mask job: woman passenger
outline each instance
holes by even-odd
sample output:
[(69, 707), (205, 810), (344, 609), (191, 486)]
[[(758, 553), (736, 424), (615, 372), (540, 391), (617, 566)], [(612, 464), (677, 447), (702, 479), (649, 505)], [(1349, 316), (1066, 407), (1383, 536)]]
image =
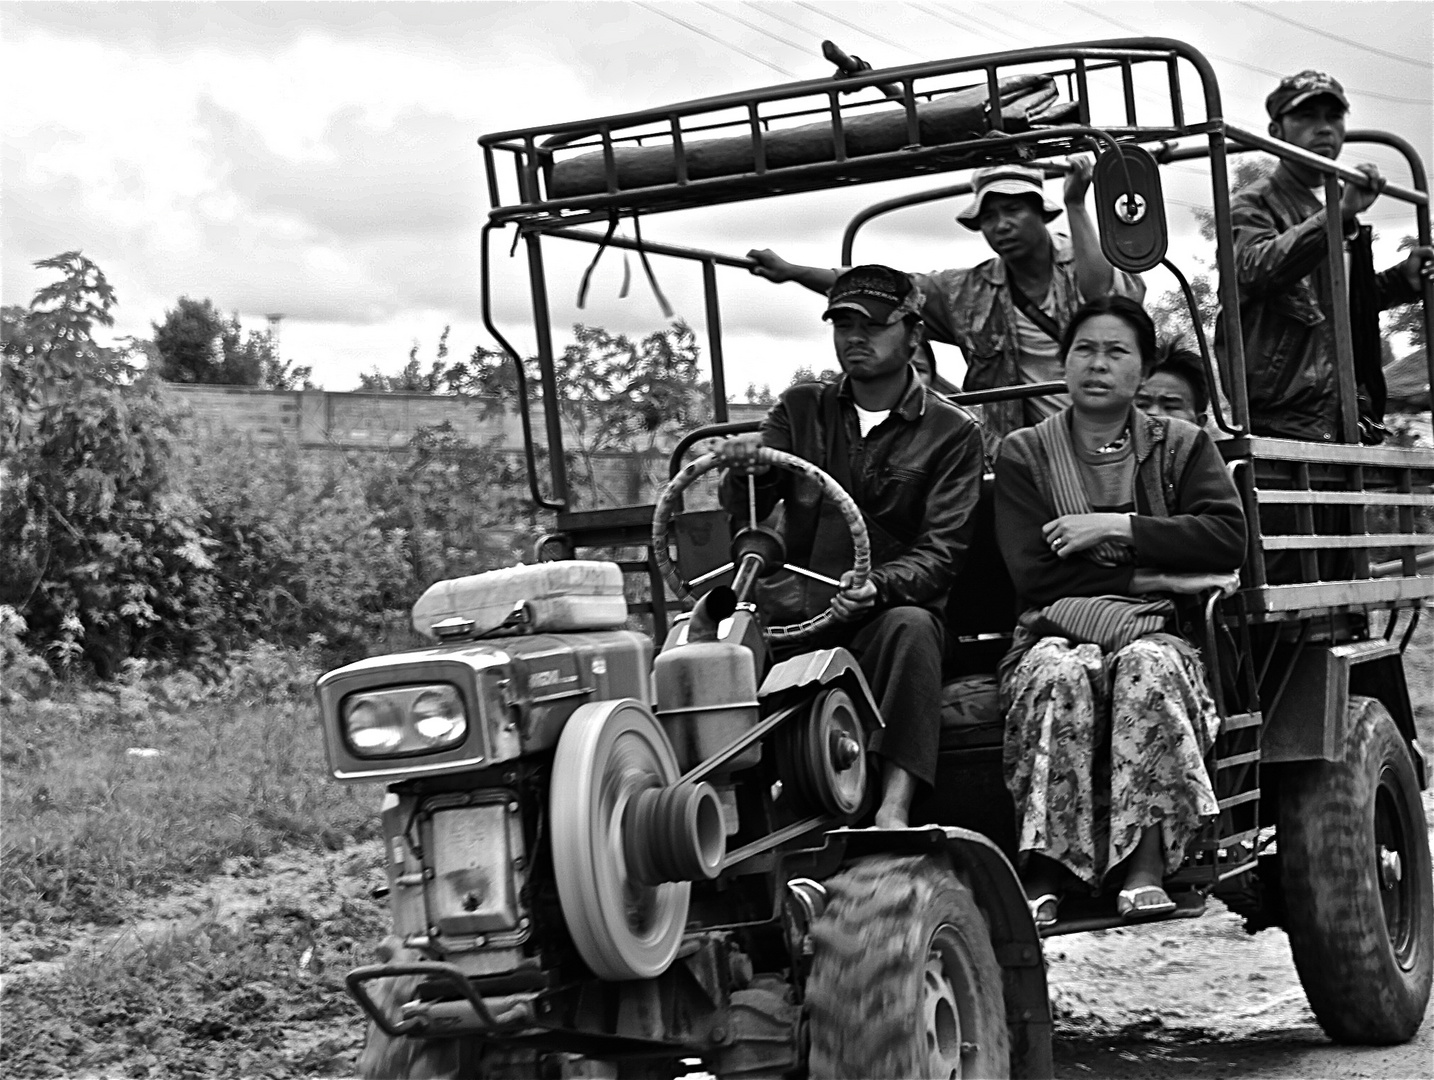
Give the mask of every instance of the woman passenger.
[(1018, 846), (1029, 903), (1038, 927), (1055, 923), (1064, 869), (1091, 888), (1118, 882), (1117, 910), (1125, 918), (1162, 914), (1176, 907), (1162, 888), (1163, 877), (1181, 864), (1188, 841), (1218, 808), (1203, 759), (1217, 731), (1218, 718), (1196, 649), (1174, 633), (1174, 595), (1234, 588), (1245, 545), (1245, 522), (1237, 492), (1208, 434), (1183, 420), (1143, 414), (1132, 407), (1137, 391), (1155, 359), (1155, 330), (1145, 310), (1128, 298), (1108, 296), (1086, 303), (1074, 314), (1059, 348), (1072, 405), (1036, 426), (1012, 432), (1002, 443), (995, 471), (996, 529), (1024, 611), (1001, 670), (1001, 702), (1006, 711), (1005, 774), (1018, 814)]

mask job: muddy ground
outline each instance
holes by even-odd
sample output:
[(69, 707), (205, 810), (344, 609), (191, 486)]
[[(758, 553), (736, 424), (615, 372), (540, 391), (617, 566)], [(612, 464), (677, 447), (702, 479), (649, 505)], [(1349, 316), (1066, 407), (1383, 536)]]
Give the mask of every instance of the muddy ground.
[[(1396, 1048), (1336, 1048), (1323, 1036), (1306, 1004), (1281, 930), (1245, 935), (1238, 918), (1214, 902), (1204, 918), (1048, 940), (1047, 955), (1053, 1007), (1056, 1014), (1056, 1076), (1064, 1078), (1397, 1078), (1434, 1077), (1434, 1008), (1414, 1043)], [(258, 912), (280, 906), (320, 919), (345, 898), (356, 903), (381, 879), (376, 852), (366, 845), (327, 855), (286, 855), (258, 865), (241, 865), (151, 907), (145, 920), (117, 932), (75, 929), (64, 942), (7, 935), (3, 979), (8, 993), (24, 994), (24, 979), (57, 973), (63, 964), (83, 961), (87, 949), (118, 953), (190, 925), (219, 921), (239, 925)], [(288, 1061), (320, 1053), (335, 1077), (350, 1077), (363, 1030), (356, 1008), (349, 1018), (294, 1023), (275, 1052)], [(1434, 822), (1434, 791), (1424, 797), (1428, 819)], [(98, 1080), (104, 1072), (85, 1071), (81, 1080)]]
[[(1048, 939), (1046, 949), (1053, 1008), (1057, 1016), (1056, 1073), (1058, 1077), (1157, 1078), (1434, 1078), (1434, 1001), (1416, 1040), (1402, 1047), (1354, 1048), (1332, 1045), (1319, 1028), (1305, 1001), (1283, 931), (1275, 928), (1247, 936), (1239, 918), (1214, 902), (1202, 919)], [(1426, 820), (1434, 824), (1434, 792), (1424, 792)]]

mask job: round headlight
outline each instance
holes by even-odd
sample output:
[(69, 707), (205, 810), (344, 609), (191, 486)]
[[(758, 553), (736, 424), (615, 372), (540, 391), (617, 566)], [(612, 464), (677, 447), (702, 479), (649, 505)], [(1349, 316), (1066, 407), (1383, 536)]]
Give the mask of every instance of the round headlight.
[(392, 702), (374, 698), (361, 696), (351, 701), (346, 711), (345, 724), (347, 737), (356, 750), (362, 754), (381, 753), (396, 748), (402, 737), (402, 717)]
[(455, 742), (462, 738), (466, 730), (466, 718), (462, 702), (457, 690), (451, 687), (442, 687), (423, 691), (413, 702), (410, 713), (415, 731), (424, 739), (433, 744)]

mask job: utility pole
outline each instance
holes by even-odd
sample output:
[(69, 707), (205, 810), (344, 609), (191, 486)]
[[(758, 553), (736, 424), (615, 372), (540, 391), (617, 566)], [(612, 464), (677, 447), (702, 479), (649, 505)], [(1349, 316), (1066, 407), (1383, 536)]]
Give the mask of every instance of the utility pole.
[(275, 361), (282, 364), (280, 349), (280, 323), (285, 316), (284, 313), (268, 313), (266, 317), (268, 324), (268, 331)]

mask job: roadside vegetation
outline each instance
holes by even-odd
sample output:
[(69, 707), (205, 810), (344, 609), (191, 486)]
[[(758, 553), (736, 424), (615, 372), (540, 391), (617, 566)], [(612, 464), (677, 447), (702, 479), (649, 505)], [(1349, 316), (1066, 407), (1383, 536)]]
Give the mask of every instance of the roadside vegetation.
[[(381, 907), (368, 893), (381, 873), (376, 842), (378, 790), (328, 782), (312, 693), (315, 652), (256, 645), (232, 656), (226, 678), (209, 684), (188, 673), (155, 674), (132, 660), (118, 680), (99, 686), (59, 680), (19, 641), (19, 616), (0, 608), (0, 683), (5, 717), (0, 753), (6, 780), (0, 860), (4, 1040), (0, 1044), (0, 1072), (7, 1076), (300, 1076), (341, 1074), (362, 1033), (342, 982), (345, 970), (370, 960), (385, 925)], [(172, 904), (197, 884), (225, 873), (238, 882), (279, 853), (296, 861), (292, 888), (236, 914), (214, 896), (201, 904)]]

